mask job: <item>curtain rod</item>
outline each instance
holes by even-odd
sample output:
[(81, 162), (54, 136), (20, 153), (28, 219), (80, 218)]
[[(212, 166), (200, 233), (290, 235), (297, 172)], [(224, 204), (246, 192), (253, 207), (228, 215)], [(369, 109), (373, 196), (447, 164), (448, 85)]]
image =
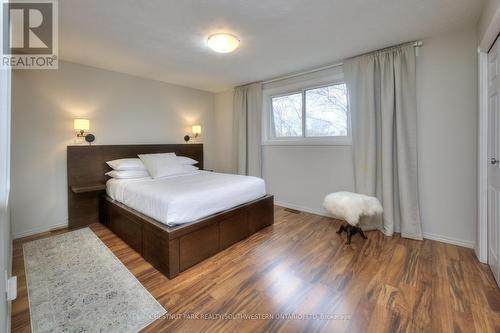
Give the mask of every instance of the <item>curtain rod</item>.
[[(274, 82), (283, 80), (296, 77), (313, 73), (320, 71), (337, 67), (342, 66), (343, 66), (344, 62), (342, 62), (334, 64), (325, 66), (313, 69), (306, 71), (296, 73), (268, 80), (262, 82), (262, 84), (268, 84)], [(423, 46), (423, 42), (421, 41), (417, 41), (413, 43), (414, 48), (415, 47), (419, 47)]]

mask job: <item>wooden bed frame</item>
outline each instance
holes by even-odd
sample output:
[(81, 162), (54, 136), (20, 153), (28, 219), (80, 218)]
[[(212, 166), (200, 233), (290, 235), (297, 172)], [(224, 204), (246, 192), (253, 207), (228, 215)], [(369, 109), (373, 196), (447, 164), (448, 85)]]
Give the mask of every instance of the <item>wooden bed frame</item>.
[(174, 152), (178, 155), (190, 157), (200, 162), (198, 166), (203, 170), (203, 144), (158, 144), (151, 145), (67, 146), (69, 228), (80, 228), (96, 222), (101, 222), (139, 253), (158, 270), (171, 279), (175, 277), (181, 272), (241, 240), (274, 223), (273, 196), (268, 195), (253, 201), (184, 225), (170, 227), (144, 215), (123, 204), (113, 200), (105, 194), (105, 182), (109, 177), (103, 175), (110, 169), (105, 162), (115, 159), (137, 157), (137, 154)]

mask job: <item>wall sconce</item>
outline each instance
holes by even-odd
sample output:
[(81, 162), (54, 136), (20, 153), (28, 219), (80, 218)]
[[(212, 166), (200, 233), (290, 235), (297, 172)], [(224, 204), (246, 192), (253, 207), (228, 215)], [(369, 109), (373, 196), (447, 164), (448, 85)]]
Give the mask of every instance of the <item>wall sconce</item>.
[(200, 125), (193, 125), (192, 128), (192, 136), (188, 135), (186, 135), (185, 134), (184, 139), (187, 144), (190, 140), (191, 139), (195, 139), (201, 134), (202, 130)]
[(95, 140), (95, 136), (94, 135), (89, 133), (85, 135), (85, 131), (91, 130), (90, 129), (90, 121), (87, 119), (74, 119), (74, 128), (77, 132), (77, 138), (84, 138), (86, 142), (90, 144)]

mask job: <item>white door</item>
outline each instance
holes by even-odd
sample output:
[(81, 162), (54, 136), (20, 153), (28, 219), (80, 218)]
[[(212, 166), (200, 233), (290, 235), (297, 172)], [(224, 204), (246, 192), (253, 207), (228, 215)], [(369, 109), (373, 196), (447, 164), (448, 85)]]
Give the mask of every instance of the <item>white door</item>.
[(488, 128), (488, 154), (489, 158), (488, 171), (488, 262), (497, 282), (500, 286), (500, 246), (499, 242), (500, 238), (500, 206), (499, 208), (500, 195), (500, 133), (500, 42), (497, 41), (488, 55), (488, 79), (489, 83), (488, 92), (489, 97)]

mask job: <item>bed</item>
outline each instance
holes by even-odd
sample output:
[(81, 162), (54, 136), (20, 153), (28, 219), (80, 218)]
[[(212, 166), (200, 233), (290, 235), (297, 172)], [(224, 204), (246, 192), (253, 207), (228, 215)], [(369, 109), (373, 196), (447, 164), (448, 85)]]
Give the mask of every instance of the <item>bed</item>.
[[(68, 176), (68, 204), (70, 228), (79, 228), (95, 222), (102, 223), (138, 252), (151, 264), (170, 279), (199, 262), (219, 252), (237, 242), (274, 223), (273, 209), (273, 197), (266, 194), (263, 180), (253, 177), (223, 174), (203, 170), (203, 144), (174, 144), (167, 145), (67, 146)], [(104, 162), (115, 159), (135, 157), (139, 154), (163, 153), (171, 152), (198, 160), (200, 171), (189, 174), (158, 179), (115, 180), (103, 175), (111, 169)]]
[(207, 171), (194, 171), (190, 173), (158, 179), (147, 178), (135, 179), (109, 179), (106, 184), (106, 192), (109, 197), (145, 215), (171, 227), (188, 223), (202, 219), (209, 216), (258, 199), (266, 195), (265, 184), (261, 178), (219, 173)]

